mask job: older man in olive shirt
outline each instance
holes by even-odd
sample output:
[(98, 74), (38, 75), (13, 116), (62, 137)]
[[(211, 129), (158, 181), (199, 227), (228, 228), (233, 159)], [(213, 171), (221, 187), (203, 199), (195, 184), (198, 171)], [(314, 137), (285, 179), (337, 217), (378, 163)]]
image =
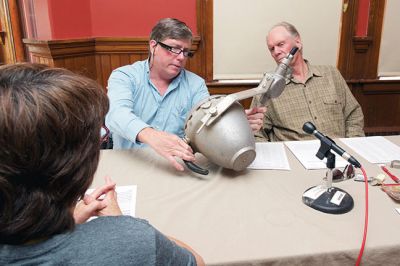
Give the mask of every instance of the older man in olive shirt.
[[(303, 132), (302, 127), (305, 122), (309, 121), (313, 123), (319, 131), (333, 138), (340, 137), (351, 137), (364, 136), (363, 128), (364, 124), (362, 109), (350, 91), (345, 81), (338, 70), (331, 66), (314, 66), (302, 57), (302, 42), (298, 32), (294, 26), (286, 22), (281, 22), (271, 29), (267, 37), (267, 45), (272, 57), (278, 64), (288, 54), (292, 47), (298, 47), (299, 51), (291, 62), (292, 73), (286, 80), (286, 87), (280, 96), (267, 102), (267, 110), (265, 114), (263, 127), (258, 137), (262, 136), (270, 141), (279, 141), (312, 139), (313, 137)], [(258, 96), (253, 101), (253, 106), (258, 104)]]

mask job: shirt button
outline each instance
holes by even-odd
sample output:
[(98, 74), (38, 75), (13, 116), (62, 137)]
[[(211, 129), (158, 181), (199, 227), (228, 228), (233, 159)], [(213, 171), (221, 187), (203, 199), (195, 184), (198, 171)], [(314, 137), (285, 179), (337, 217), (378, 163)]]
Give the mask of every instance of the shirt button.
[(309, 104), (311, 104), (311, 101), (309, 101)]
[(315, 120), (317, 120), (317, 117), (314, 117)]

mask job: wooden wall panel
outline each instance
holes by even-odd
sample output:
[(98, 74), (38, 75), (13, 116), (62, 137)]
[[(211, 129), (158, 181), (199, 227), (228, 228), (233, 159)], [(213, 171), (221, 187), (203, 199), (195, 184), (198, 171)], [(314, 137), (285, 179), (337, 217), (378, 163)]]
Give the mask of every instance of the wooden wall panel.
[(27, 47), (29, 55), (31, 61), (45, 64), (57, 67), (63, 67), (75, 72), (85, 75), (93, 79), (97, 79), (97, 74), (95, 60), (95, 43), (93, 39), (63, 40), (58, 41), (52, 40), (40, 40), (24, 39), (23, 41)]
[(384, 135), (392, 133), (393, 134), (400, 134), (400, 81), (383, 81), (367, 80), (362, 83), (350, 83), (349, 85), (356, 97), (362, 107), (365, 119), (365, 129), (366, 134), (377, 134)]
[(103, 54), (101, 54), (96, 56), (96, 62), (98, 62), (96, 70), (97, 70), (98, 76), (100, 75), (101, 77), (101, 79), (97, 78), (99, 79), (97, 81), (105, 87), (107, 86), (107, 82), (109, 75), (113, 69), (111, 67), (111, 55)]

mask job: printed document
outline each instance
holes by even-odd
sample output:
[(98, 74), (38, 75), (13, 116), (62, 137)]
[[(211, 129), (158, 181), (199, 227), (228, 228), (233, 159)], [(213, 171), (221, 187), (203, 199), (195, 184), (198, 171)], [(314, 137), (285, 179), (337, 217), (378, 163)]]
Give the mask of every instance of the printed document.
[[(137, 190), (137, 186), (135, 185), (132, 185), (128, 186), (116, 186), (117, 199), (118, 203), (123, 215), (129, 215), (134, 217), (135, 215), (136, 199)], [(88, 189), (86, 193), (86, 194), (90, 194), (95, 190), (93, 189)]]
[(250, 169), (271, 169), (286, 170), (290, 170), (290, 168), (285, 150), (283, 143), (256, 142), (256, 157), (254, 161), (247, 167)]
[[(327, 159), (320, 160), (316, 155), (322, 143), (318, 140), (308, 140), (306, 141), (289, 141), (285, 142), (285, 144), (300, 162), (304, 167), (306, 169), (323, 169), (327, 168), (326, 163)], [(340, 156), (335, 153), (336, 152), (331, 151), (335, 156), (335, 168), (343, 168), (349, 163), (345, 160)]]
[(381, 136), (373, 136), (369, 137), (364, 137), (344, 138), (340, 138), (340, 140), (349, 147), (355, 152), (371, 163), (377, 163), (377, 164), (389, 162), (393, 160), (400, 160), (400, 147), (385, 138)]

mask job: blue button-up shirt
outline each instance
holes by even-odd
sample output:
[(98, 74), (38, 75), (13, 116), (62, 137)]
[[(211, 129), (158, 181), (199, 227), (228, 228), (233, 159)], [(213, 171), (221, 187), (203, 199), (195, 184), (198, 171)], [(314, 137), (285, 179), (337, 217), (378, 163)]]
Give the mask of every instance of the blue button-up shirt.
[(190, 71), (185, 70), (181, 70), (180, 74), (172, 81), (164, 95), (160, 95), (157, 89), (151, 81), (149, 75), (149, 69), (148, 60), (135, 62), (134, 64), (121, 67), (113, 71), (108, 81), (108, 94), (110, 102), (110, 109), (106, 117), (106, 124), (112, 134), (114, 148), (131, 148), (143, 145), (137, 141), (137, 135), (144, 128), (149, 127), (174, 134), (181, 137), (184, 137), (184, 124), (187, 116), (194, 105), (203, 99), (209, 96), (208, 90), (203, 79)]

